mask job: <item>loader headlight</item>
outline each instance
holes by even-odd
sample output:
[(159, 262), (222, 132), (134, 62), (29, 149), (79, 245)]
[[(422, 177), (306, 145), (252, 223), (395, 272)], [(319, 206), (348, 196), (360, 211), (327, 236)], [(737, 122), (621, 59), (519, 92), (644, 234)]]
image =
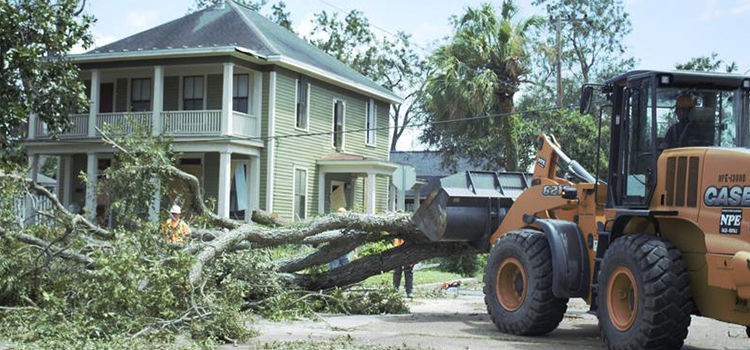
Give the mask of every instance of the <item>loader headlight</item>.
[(563, 187), (561, 191), (561, 197), (565, 199), (572, 200), (576, 199), (577, 197), (577, 188), (573, 187)]
[(744, 79), (742, 82), (742, 89), (745, 90), (750, 90), (750, 79)]

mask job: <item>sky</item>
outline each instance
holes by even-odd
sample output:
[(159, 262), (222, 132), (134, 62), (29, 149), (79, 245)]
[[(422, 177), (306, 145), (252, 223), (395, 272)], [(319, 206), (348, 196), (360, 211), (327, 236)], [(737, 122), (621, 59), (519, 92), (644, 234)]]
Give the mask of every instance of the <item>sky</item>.
[[(624, 0), (626, 11), (630, 14), (633, 30), (626, 38), (627, 52), (638, 60), (637, 69), (672, 69), (677, 62), (684, 62), (693, 57), (718, 53), (723, 60), (737, 62), (741, 74), (750, 70), (750, 47), (744, 39), (746, 24), (750, 19), (750, 0)], [(463, 1), (427, 0), (285, 0), (295, 29), (299, 33), (309, 33), (312, 29), (311, 21), (314, 14), (321, 11), (338, 12), (356, 9), (364, 12), (377, 34), (387, 36), (398, 31), (403, 31), (411, 34), (415, 43), (427, 50), (434, 47), (439, 40), (451, 34), (449, 16), (460, 14), (468, 6), (474, 6), (487, 1), (471, 0)], [(193, 4), (194, 0), (87, 0), (87, 11), (98, 19), (93, 28), (95, 46), (100, 46), (183, 16)], [(543, 15), (543, 9), (532, 5), (532, 0), (516, 0), (521, 9), (521, 16)], [(399, 149), (422, 148), (410, 134), (403, 142), (399, 142)], [(267, 14), (270, 10), (270, 4), (260, 12)], [(488, 1), (500, 5), (501, 1)]]

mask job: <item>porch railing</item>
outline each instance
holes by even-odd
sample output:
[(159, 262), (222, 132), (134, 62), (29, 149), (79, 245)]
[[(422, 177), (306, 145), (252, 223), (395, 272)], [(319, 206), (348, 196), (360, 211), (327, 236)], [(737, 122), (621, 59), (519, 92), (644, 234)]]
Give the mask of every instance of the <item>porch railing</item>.
[(232, 129), (234, 134), (239, 136), (250, 137), (259, 136), (258, 130), (258, 116), (251, 115), (236, 111), (233, 111), (232, 115), (233, 121), (233, 125)]
[[(131, 133), (137, 128), (143, 128), (144, 131), (150, 131), (152, 123), (152, 112), (148, 111), (144, 112), (132, 112), (110, 113), (101, 113), (97, 114), (96, 122), (97, 128), (103, 131), (106, 126), (115, 128), (115, 132)], [(97, 130), (97, 135), (101, 134)]]
[(166, 134), (177, 135), (194, 135), (217, 134), (221, 132), (221, 110), (191, 110), (189, 111), (166, 111), (161, 113), (163, 125), (163, 130)]
[[(70, 119), (71, 123), (67, 129), (58, 134), (58, 137), (65, 138), (86, 137), (88, 132), (88, 114), (71, 114)], [(52, 133), (44, 122), (38, 119), (35, 126), (35, 132), (36, 138), (49, 138)]]

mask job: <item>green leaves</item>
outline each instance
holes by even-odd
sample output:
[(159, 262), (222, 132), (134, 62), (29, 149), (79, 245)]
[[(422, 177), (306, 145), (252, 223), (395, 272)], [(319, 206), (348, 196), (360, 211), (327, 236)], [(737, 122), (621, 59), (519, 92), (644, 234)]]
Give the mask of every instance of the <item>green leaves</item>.
[(78, 77), (79, 69), (65, 57), (77, 44), (86, 49), (93, 43), (89, 30), (94, 18), (88, 15), (76, 16), (80, 4), (78, 0), (60, 0), (53, 2), (12, 0), (0, 2), (0, 121), (0, 147), (3, 151), (0, 160), (7, 161), (18, 161), (19, 154), (18, 143), (25, 133), (24, 126), (30, 114), (36, 114), (40, 120), (46, 123), (53, 134), (65, 129), (69, 123), (69, 114), (85, 110), (88, 104), (84, 86)]
[(516, 133), (519, 117), (512, 114), (514, 110), (513, 98), (524, 78), (530, 72), (527, 45), (527, 35), (533, 21), (519, 20), (515, 17), (517, 10), (512, 1), (504, 1), (500, 14), (491, 4), (484, 4), (476, 8), (469, 7), (463, 15), (453, 18), (454, 34), (450, 41), (437, 49), (429, 59), (435, 70), (428, 80), (426, 87), (426, 108), (429, 114), (429, 120), (438, 121), (454, 120), (489, 115), (497, 115), (487, 119), (428, 126), (421, 137), (422, 141), (444, 151), (444, 163), (450, 164), (458, 157), (468, 159), (483, 167), (496, 170), (503, 168), (507, 170), (516, 170), (518, 166), (518, 155)]

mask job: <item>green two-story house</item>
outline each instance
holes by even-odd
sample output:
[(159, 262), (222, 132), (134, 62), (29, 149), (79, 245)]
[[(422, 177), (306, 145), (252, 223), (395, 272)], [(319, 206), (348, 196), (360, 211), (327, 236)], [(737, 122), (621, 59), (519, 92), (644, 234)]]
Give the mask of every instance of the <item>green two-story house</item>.
[[(92, 105), (89, 112), (72, 116), (73, 125), (53, 140), (45, 125), (32, 116), (25, 147), (33, 163), (42, 155), (59, 157), (57, 194), (64, 204), (85, 208), (90, 216), (105, 215), (108, 199), (96, 195), (77, 175), (83, 171), (92, 180), (111, 163), (113, 150), (102, 142), (98, 131), (105, 126), (137, 122), (152, 130), (173, 137), (175, 150), (182, 154), (178, 166), (200, 179), (205, 196), (216, 199), (216, 211), (222, 216), (248, 220), (252, 210), (257, 208), (277, 213), (284, 218), (297, 220), (341, 208), (372, 213), (384, 211), (388, 208), (390, 177), (397, 165), (389, 162), (389, 108), (401, 102), (401, 98), (255, 12), (232, 1), (194, 13), (82, 54), (69, 56), (79, 67)], [(180, 194), (160, 199), (162, 208), (180, 202)]]

